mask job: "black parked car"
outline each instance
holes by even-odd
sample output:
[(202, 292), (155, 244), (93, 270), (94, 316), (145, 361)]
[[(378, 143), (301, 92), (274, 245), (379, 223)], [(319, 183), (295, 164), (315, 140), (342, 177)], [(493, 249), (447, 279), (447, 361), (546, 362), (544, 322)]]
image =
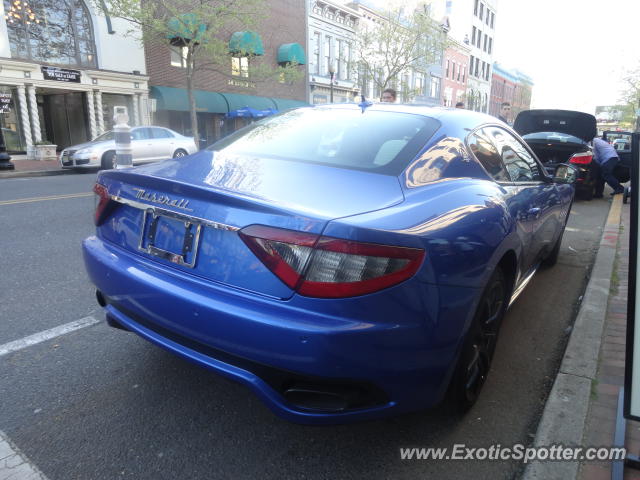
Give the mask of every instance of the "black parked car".
[(552, 174), (558, 164), (569, 163), (578, 168), (579, 174), (576, 185), (576, 193), (586, 199), (593, 199), (596, 176), (593, 165), (592, 149), (589, 143), (597, 134), (596, 118), (592, 115), (583, 112), (564, 110), (541, 109), (520, 112), (516, 118), (513, 127), (529, 145), (543, 164), (546, 170)]
[(618, 154), (620, 161), (614, 170), (614, 174), (618, 180), (622, 183), (628, 182), (630, 178), (631, 162), (631, 143), (632, 133), (623, 131), (604, 131), (602, 137), (603, 139), (612, 143)]

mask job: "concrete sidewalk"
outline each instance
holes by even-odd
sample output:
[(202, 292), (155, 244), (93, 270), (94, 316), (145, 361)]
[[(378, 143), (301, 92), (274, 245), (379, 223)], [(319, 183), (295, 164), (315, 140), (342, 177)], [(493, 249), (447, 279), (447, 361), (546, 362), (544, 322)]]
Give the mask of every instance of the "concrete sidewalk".
[(75, 173), (74, 170), (66, 169), (62, 169), (58, 160), (28, 160), (26, 155), (11, 155), (11, 163), (16, 167), (12, 170), (0, 170), (0, 178), (10, 178), (36, 176), (45, 176), (52, 175), (71, 174)]
[[(584, 446), (610, 446), (613, 442), (619, 389), (624, 385), (626, 333), (628, 288), (630, 218), (630, 205), (623, 205), (613, 276), (599, 358), (598, 369), (594, 384), (593, 393), (590, 398), (589, 411), (585, 428)], [(583, 462), (577, 478), (584, 480), (611, 479), (611, 462)], [(640, 452), (640, 426), (637, 422), (627, 421), (625, 444), (629, 453), (637, 456)], [(624, 479), (640, 479), (640, 471), (625, 467)]]
[[(539, 425), (534, 443), (535, 447), (556, 445), (588, 447), (609, 447), (613, 446), (618, 393), (624, 382), (624, 361), (625, 353), (628, 283), (630, 206), (622, 204), (622, 196), (618, 195), (613, 198), (608, 218), (603, 233), (598, 252), (561, 366), (548, 399)], [(522, 479), (573, 480), (611, 479), (612, 462), (533, 462), (527, 466)], [(626, 443), (629, 453), (637, 454), (640, 450), (640, 426), (635, 422), (627, 422)], [(625, 468), (625, 479), (640, 479), (640, 471)]]

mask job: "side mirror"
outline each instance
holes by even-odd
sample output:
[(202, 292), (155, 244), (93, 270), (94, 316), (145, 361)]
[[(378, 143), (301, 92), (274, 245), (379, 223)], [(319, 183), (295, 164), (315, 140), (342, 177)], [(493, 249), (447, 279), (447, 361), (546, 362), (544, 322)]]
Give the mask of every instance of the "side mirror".
[(556, 168), (553, 176), (553, 180), (555, 183), (566, 184), (570, 184), (572, 185), (576, 183), (578, 176), (578, 170), (571, 165), (567, 164), (559, 164)]

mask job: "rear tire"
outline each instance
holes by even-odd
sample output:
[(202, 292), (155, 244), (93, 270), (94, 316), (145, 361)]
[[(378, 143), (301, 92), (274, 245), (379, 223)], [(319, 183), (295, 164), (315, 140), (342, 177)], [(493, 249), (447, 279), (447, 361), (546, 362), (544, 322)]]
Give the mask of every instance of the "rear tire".
[(488, 375), (496, 345), (500, 326), (507, 308), (508, 289), (506, 279), (502, 269), (497, 267), (485, 288), (473, 319), (463, 343), (462, 349), (449, 388), (449, 396), (453, 406), (458, 413), (465, 413), (475, 404)]
[(116, 152), (114, 151), (108, 151), (103, 154), (101, 161), (101, 169), (105, 170), (106, 169), (111, 169), (115, 168), (116, 164)]
[(590, 188), (587, 188), (580, 190), (579, 195), (580, 198), (584, 200), (591, 201), (594, 197), (594, 191), (595, 187), (591, 186)]
[(565, 223), (559, 237), (556, 242), (553, 248), (547, 256), (542, 260), (541, 265), (542, 267), (547, 268), (553, 267), (557, 262), (559, 257), (560, 249), (569, 216), (571, 212), (572, 206), (571, 202), (565, 219)]
[(173, 157), (174, 158), (181, 158), (186, 156), (189, 154), (183, 149), (178, 149), (174, 152)]

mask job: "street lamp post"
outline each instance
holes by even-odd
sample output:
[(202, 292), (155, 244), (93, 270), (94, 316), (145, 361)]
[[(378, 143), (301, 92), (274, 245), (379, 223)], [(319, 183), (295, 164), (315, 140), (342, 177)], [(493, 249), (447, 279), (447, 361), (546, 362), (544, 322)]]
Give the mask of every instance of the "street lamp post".
[(4, 136), (2, 129), (0, 127), (0, 170), (15, 170), (15, 165), (10, 161), (11, 159), (7, 152), (5, 143)]
[(330, 63), (328, 68), (330, 76), (330, 103), (334, 103), (334, 83), (335, 67), (333, 63)]

